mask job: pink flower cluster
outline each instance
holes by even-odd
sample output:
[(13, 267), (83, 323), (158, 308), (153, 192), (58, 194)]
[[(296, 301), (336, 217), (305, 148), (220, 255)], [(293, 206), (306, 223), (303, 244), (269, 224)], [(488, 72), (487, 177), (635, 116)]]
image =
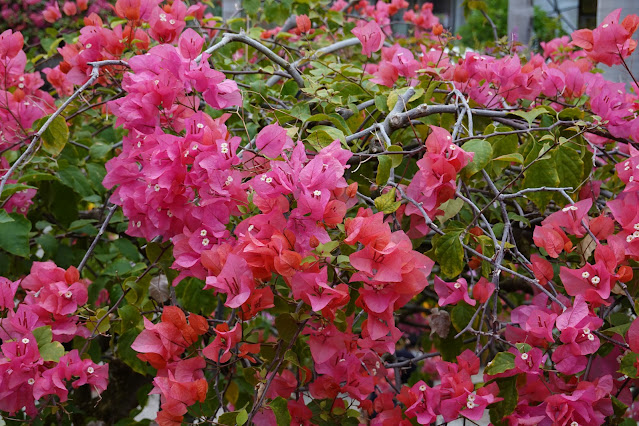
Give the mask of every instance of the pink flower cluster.
[(127, 96), (110, 103), (110, 108), (118, 118), (117, 122), (130, 131), (124, 140), (122, 153), (108, 163), (104, 185), (108, 188), (119, 185), (113, 196), (114, 202), (122, 206), (126, 216), (130, 219), (128, 234), (152, 239), (157, 236), (174, 239), (176, 266), (191, 270), (191, 274), (204, 278), (204, 269), (199, 263), (200, 253), (230, 235), (225, 227), (231, 215), (239, 213), (238, 206), (246, 206), (246, 185), (242, 180), (245, 175), (236, 169), (241, 160), (236, 153), (241, 138), (230, 136), (224, 124), (227, 115), (214, 119), (200, 111), (199, 92), (210, 106), (220, 109), (240, 104), (241, 96), (235, 83), (225, 79), (223, 74), (210, 68), (205, 54), (199, 63), (195, 61), (205, 40), (189, 28), (180, 37), (177, 47), (167, 44), (155, 46), (147, 54), (134, 57), (129, 61), (132, 72), (125, 75), (122, 87), (128, 92)]
[[(29, 275), (14, 283), (0, 276), (0, 308), (5, 315), (0, 320), (0, 338), (2, 342), (0, 349), (0, 410), (12, 414), (24, 408), (29, 416), (36, 416), (35, 402), (47, 395), (56, 395), (63, 403), (68, 397), (67, 382), (75, 388), (87, 384), (99, 392), (106, 388), (108, 375), (108, 365), (99, 365), (88, 359), (82, 359), (77, 350), (66, 352), (59, 342), (68, 342), (76, 336), (87, 338), (90, 332), (80, 322), (80, 318), (77, 314), (78, 308), (88, 302), (87, 282), (80, 280), (78, 270), (72, 267), (65, 271), (51, 262), (35, 262)], [(15, 297), (19, 289), (27, 293), (22, 301), (16, 304)], [(52, 349), (61, 354), (52, 358), (47, 351)]]
[(47, 92), (40, 90), (44, 83), (38, 72), (30, 73), (25, 72), (25, 67), (27, 63), (27, 57), (23, 50), (24, 39), (20, 32), (14, 32), (9, 29), (0, 34), (0, 150), (11, 149), (17, 149), (29, 136), (28, 130), (32, 128), (35, 121), (54, 110), (54, 100)]
[(461, 416), (476, 421), (481, 419), (488, 405), (503, 400), (497, 396), (499, 389), (495, 382), (477, 389), (471, 379), (479, 373), (480, 361), (478, 357), (468, 349), (457, 357), (457, 363), (438, 361), (435, 366), (441, 383), (435, 387), (431, 387), (421, 380), (410, 388), (403, 387), (397, 399), (407, 407), (405, 413), (408, 418), (416, 418), (419, 424), (430, 424), (436, 421), (438, 415), (442, 415), (445, 422), (454, 420)]
[[(432, 218), (443, 213), (439, 209), (441, 204), (455, 197), (457, 173), (473, 159), (474, 154), (466, 152), (454, 143), (450, 133), (442, 128), (431, 125), (431, 132), (425, 142), (427, 152), (417, 163), (419, 170), (415, 175), (406, 190), (407, 195), (422, 205), (424, 211)], [(430, 228), (426, 225), (424, 217), (418, 208), (411, 203), (404, 209), (404, 214), (411, 216), (411, 228), (409, 232), (410, 237), (426, 235)]]
[(168, 306), (163, 309), (160, 323), (154, 324), (144, 317), (145, 328), (138, 336), (131, 346), (135, 351), (139, 352), (138, 356), (141, 360), (149, 362), (158, 371), (153, 381), (154, 387), (150, 394), (159, 394), (161, 398), (161, 410), (158, 414), (157, 423), (164, 425), (180, 424), (188, 407), (198, 402), (204, 402), (208, 388), (208, 383), (204, 376), (203, 370), (206, 364), (205, 359), (199, 356), (182, 358), (186, 350), (198, 341), (198, 337), (208, 332), (209, 327), (205, 318), (195, 314), (190, 314), (188, 319), (180, 308), (173, 306)]

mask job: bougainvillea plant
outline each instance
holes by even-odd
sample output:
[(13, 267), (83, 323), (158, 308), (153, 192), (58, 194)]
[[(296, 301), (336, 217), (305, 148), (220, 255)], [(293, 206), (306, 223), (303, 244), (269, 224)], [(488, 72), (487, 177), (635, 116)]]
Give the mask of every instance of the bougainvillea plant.
[[(497, 39), (481, 51), (470, 51), (442, 26), (429, 3), (409, 9), (407, 1), (245, 0), (233, 18), (215, 17), (210, 2), (172, 0), (56, 1), (0, 2), (4, 28), (0, 34), (0, 411), (6, 424), (129, 424), (384, 425), (440, 424), (458, 419), (474, 424), (517, 425), (637, 425), (639, 385), (639, 209), (639, 86), (626, 65), (635, 50), (639, 17), (615, 11), (598, 26), (544, 44), (538, 54), (509, 39)], [(631, 84), (608, 82), (597, 64), (625, 67)]]

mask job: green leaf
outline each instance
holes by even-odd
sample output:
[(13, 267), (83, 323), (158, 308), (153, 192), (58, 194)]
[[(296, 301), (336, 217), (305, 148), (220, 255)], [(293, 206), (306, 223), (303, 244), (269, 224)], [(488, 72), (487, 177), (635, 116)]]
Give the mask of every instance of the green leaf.
[(464, 267), (463, 248), (460, 238), (462, 230), (454, 230), (443, 235), (434, 237), (432, 241), (435, 255), (437, 261), (440, 266), (442, 274), (451, 278), (455, 277), (461, 273)]
[(246, 410), (247, 409), (243, 409), (239, 411), (236, 418), (236, 424), (240, 426), (244, 425), (247, 422), (248, 418), (248, 414)]
[(9, 198), (12, 195), (18, 192), (25, 191), (29, 189), (36, 189), (36, 187), (24, 184), (16, 183), (12, 184), (6, 184), (2, 192), (0, 199), (4, 200)]
[(95, 316), (90, 317), (86, 324), (87, 329), (93, 332), (97, 328), (97, 332), (104, 333), (110, 329), (110, 319), (107, 315), (107, 308), (102, 308), (97, 311)]
[(188, 278), (181, 281), (175, 289), (176, 295), (182, 307), (190, 312), (205, 315), (210, 315), (214, 310), (217, 305), (216, 297), (211, 290), (203, 291), (204, 283), (200, 280), (192, 279)]
[(438, 221), (443, 224), (448, 220), (452, 218), (457, 215), (464, 205), (464, 201), (458, 198), (454, 198), (447, 201), (441, 204), (439, 208), (445, 214), (437, 216)]
[(289, 342), (297, 332), (298, 328), (297, 322), (295, 320), (289, 313), (278, 315), (275, 319), (275, 325), (278, 331), (279, 336), (283, 341)]
[(325, 147), (329, 145), (336, 140), (340, 140), (343, 144), (347, 143), (343, 132), (338, 129), (328, 126), (320, 125), (314, 127), (309, 131), (309, 135), (307, 139), (312, 146), (318, 151)]
[(499, 374), (512, 369), (515, 368), (515, 354), (508, 352), (499, 352), (491, 362), (487, 366), (484, 371), (485, 374), (492, 375)]
[(44, 361), (48, 361), (59, 362), (60, 358), (65, 354), (65, 350), (60, 342), (53, 342), (47, 343), (40, 347), (39, 350), (41, 357)]
[(287, 406), (287, 401), (279, 396), (271, 402), (270, 406), (272, 410), (275, 415), (278, 426), (289, 426), (292, 420)]
[(635, 365), (639, 356), (639, 354), (633, 353), (632, 352), (625, 355), (622, 359), (620, 365), (619, 372), (633, 379), (638, 377), (637, 372), (637, 368)]
[(611, 335), (618, 334), (623, 336), (626, 334), (632, 323), (630, 323), (632, 322), (612, 327), (602, 330), (602, 333), (610, 334)]
[(461, 148), (465, 151), (474, 153), (474, 158), (462, 171), (462, 175), (465, 177), (469, 177), (485, 168), (489, 163), (492, 157), (492, 147), (490, 143), (485, 140), (479, 139), (473, 139), (463, 144)]
[[(69, 130), (65, 119), (59, 115), (53, 119), (53, 120), (47, 128), (42, 134), (43, 148), (46, 152), (54, 156), (58, 156), (64, 148), (69, 138)], [(47, 116), (40, 121), (43, 125), (46, 120), (49, 120)]]
[(382, 186), (386, 185), (389, 179), (390, 179), (390, 175), (392, 167), (392, 159), (387, 155), (382, 155), (377, 157), (378, 161), (378, 166), (377, 170), (376, 181), (377, 185)]
[[(526, 158), (525, 163), (530, 165), (524, 172), (524, 178), (522, 184), (523, 188), (557, 187), (560, 183), (558, 174), (555, 163), (552, 159), (542, 159), (535, 161), (541, 153), (543, 158), (547, 157), (543, 153), (547, 150), (546, 146), (540, 147), (537, 143), (534, 149), (530, 152)], [(530, 193), (526, 196), (533, 201), (543, 213), (549, 201), (552, 199), (553, 195), (547, 191), (540, 191), (542, 192)]]
[(510, 114), (518, 116), (524, 119), (528, 122), (529, 126), (530, 127), (535, 119), (541, 114), (545, 114), (549, 112), (546, 108), (542, 107), (538, 107), (530, 111), (516, 111), (510, 112)]
[(143, 375), (147, 375), (147, 364), (139, 359), (137, 356), (137, 352), (132, 349), (131, 346), (139, 334), (139, 330), (135, 329), (131, 329), (124, 332), (117, 341), (116, 356), (123, 361), (136, 372)]
[(5, 209), (0, 209), (0, 224), (13, 222), (14, 220)]
[(396, 201), (396, 192), (395, 188), (391, 188), (389, 191), (376, 198), (374, 201), (375, 205), (378, 211), (381, 211), (386, 214), (390, 214), (396, 211), (400, 207), (401, 203), (400, 201)]
[(131, 305), (127, 305), (120, 308), (118, 308), (118, 314), (121, 320), (121, 330), (126, 330), (136, 328), (142, 321), (142, 317), (138, 309)]
[(376, 95), (374, 101), (375, 99), (375, 105), (378, 110), (384, 112), (388, 112), (387, 99), (387, 97), (382, 95)]
[(554, 158), (560, 186), (565, 187), (571, 187), (576, 190), (582, 182), (584, 168), (584, 164), (578, 152), (574, 149), (568, 146), (563, 145), (558, 147), (554, 153)]
[(498, 396), (504, 399), (491, 405), (489, 410), (491, 423), (497, 426), (508, 425), (508, 422), (503, 419), (515, 410), (518, 401), (517, 380), (517, 376), (512, 377), (496, 379), (500, 390)]
[(43, 326), (37, 328), (33, 330), (33, 334), (38, 344), (38, 348), (52, 341), (52, 333), (51, 326)]
[[(403, 161), (403, 155), (401, 154), (396, 154), (394, 155), (387, 155), (391, 158), (392, 162), (392, 168), (396, 168), (396, 167), (400, 166)], [(396, 145), (392, 145), (387, 148), (387, 151), (401, 151), (404, 149), (401, 147)]]
[(458, 333), (465, 328), (470, 322), (475, 312), (475, 309), (466, 303), (460, 302), (452, 309), (451, 314), (451, 321)]
[(233, 412), (229, 412), (221, 414), (218, 420), (218, 423), (224, 425), (232, 426), (236, 425), (236, 420), (239, 413), (240, 412), (234, 411)]
[(39, 172), (28, 172), (19, 177), (18, 180), (19, 183), (28, 182), (36, 182), (54, 180), (59, 179), (54, 175), (49, 173)]
[(87, 197), (94, 194), (88, 179), (77, 166), (70, 165), (60, 169), (58, 175), (62, 183), (83, 197)]
[(502, 155), (493, 159), (495, 161), (518, 162), (517, 163), (521, 164), (525, 161), (522, 155), (518, 153), (511, 153), (513, 154), (508, 154)]
[(4, 221), (0, 221), (0, 248), (12, 254), (23, 257), (27, 257), (30, 253), (29, 246), (29, 233), (31, 229), (31, 222), (23, 216), (17, 213), (13, 213), (8, 216), (13, 220), (8, 222), (5, 216)]
[(566, 108), (562, 110), (558, 113), (558, 118), (561, 120), (568, 120), (583, 119), (584, 117), (584, 110), (580, 108), (576, 108), (572, 107), (574, 108)]

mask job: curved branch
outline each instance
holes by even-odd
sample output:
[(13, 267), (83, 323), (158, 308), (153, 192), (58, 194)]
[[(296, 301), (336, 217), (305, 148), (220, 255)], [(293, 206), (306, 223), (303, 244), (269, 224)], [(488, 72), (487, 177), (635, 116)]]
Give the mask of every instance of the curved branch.
[(286, 70), (300, 88), (305, 87), (304, 82), (297, 68), (295, 63), (292, 64), (285, 60), (270, 49), (259, 42), (249, 37), (244, 33), (235, 34), (231, 33), (225, 33), (220, 41), (207, 49), (195, 59), (196, 62), (200, 62), (204, 54), (208, 54), (209, 55), (219, 49), (231, 42), (240, 42), (254, 48), (265, 55), (272, 61)]
[(26, 162), (28, 157), (35, 152), (37, 144), (41, 137), (54, 120), (57, 117), (65, 110), (67, 106), (87, 88), (93, 84), (99, 77), (99, 69), (104, 66), (120, 65), (128, 67), (128, 65), (125, 61), (117, 60), (103, 60), (105, 61), (91, 62), (87, 64), (93, 67), (89, 79), (68, 98), (47, 120), (33, 137), (31, 142), (22, 154), (9, 169), (0, 181), (0, 193), (1, 195), (9, 178), (21, 164)]
[[(294, 62), (292, 65), (297, 68), (306, 64), (309, 62), (327, 54), (329, 54), (342, 49), (348, 47), (354, 46), (360, 44), (359, 39), (355, 38), (344, 40), (325, 47), (319, 49), (313, 53), (310, 57), (302, 58)], [(281, 80), (281, 76), (274, 76), (267, 80), (266, 86), (271, 87)]]

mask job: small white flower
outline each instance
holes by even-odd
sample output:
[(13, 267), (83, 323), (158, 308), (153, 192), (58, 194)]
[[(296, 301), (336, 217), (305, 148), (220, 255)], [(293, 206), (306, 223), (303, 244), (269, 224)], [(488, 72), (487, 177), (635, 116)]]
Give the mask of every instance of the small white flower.
[(154, 186), (154, 190), (155, 192), (159, 192), (160, 188), (160, 185), (159, 184), (155, 184)]
[(455, 144), (450, 144), (449, 147), (449, 149), (454, 151), (455, 149), (456, 151), (457, 147)]
[(137, 221), (136, 225), (139, 229), (140, 228), (142, 224), (141, 225), (141, 221)]
[(33, 378), (29, 378), (27, 382), (30, 385), (34, 385), (35, 381)]
[(591, 283), (595, 285), (599, 284), (601, 280), (598, 276), (593, 276), (592, 280), (591, 278)]
[(200, 233), (200, 236), (205, 237), (207, 235), (207, 231), (204, 229), (202, 229)]
[(582, 278), (586, 279), (589, 278), (590, 275), (589, 272), (585, 271), (582, 274)]
[(458, 282), (457, 281), (454, 285), (454, 288), (457, 289), (461, 288), (461, 284)]
[(266, 179), (266, 183), (270, 183), (274, 180), (270, 177), (267, 177)]
[(313, 193), (314, 196), (316, 197), (320, 197), (322, 194), (323, 193), (319, 190), (315, 190)]
[(64, 296), (67, 299), (71, 299), (73, 295), (71, 291), (67, 291)]
[(159, 15), (160, 21), (165, 22), (166, 22), (166, 14), (162, 13)]
[(474, 402), (470, 401), (468, 401), (466, 405), (468, 409), (472, 409), (475, 408), (476, 404)]
[(204, 128), (204, 124), (201, 123), (197, 123), (196, 127), (200, 129)]
[(583, 333), (586, 334), (590, 334), (591, 332), (588, 327), (584, 327), (583, 329)]
[(169, 217), (173, 217), (173, 213), (171, 211), (167, 211), (167, 216)]
[(639, 223), (635, 223), (633, 226), (633, 227), (635, 230), (639, 230)]
[(91, 49), (92, 45), (91, 43), (87, 43), (85, 47), (87, 48), (85, 49)]
[(202, 241), (202, 245), (205, 246), (207, 246), (209, 243), (210, 242), (208, 238), (204, 238)]
[(88, 367), (87, 369), (87, 373), (92, 374), (94, 373), (94, 368), (92, 367)]
[(527, 360), (529, 356), (528, 355), (527, 353), (522, 353), (521, 355), (521, 359), (525, 361), (526, 360)]
[(426, 385), (421, 385), (419, 388), (419, 390), (423, 392), (424, 390), (425, 392), (427, 388)]
[(630, 243), (631, 242), (634, 240), (634, 236), (632, 235), (628, 235), (626, 238), (626, 242)]
[(172, 19), (168, 22), (172, 25), (173, 25), (177, 22), (176, 21)]
[(199, 146), (197, 145), (199, 144), (194, 144), (192, 148), (192, 150), (197, 150)]
[(593, 341), (594, 341), (594, 337), (595, 338), (593, 334), (588, 334), (587, 336), (588, 340)]
[(29, 339), (25, 337), (26, 338), (24, 338), (21, 340), (23, 344), (27, 344), (31, 341)]

